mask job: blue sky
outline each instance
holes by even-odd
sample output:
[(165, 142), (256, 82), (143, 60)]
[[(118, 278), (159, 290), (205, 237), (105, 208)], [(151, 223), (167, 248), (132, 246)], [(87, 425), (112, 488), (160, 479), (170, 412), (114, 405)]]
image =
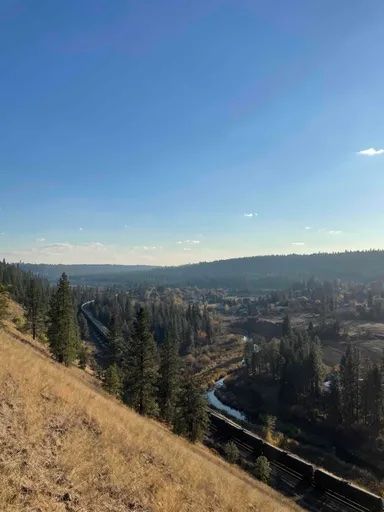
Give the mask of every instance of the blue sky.
[(12, 261), (84, 263), (134, 263), (173, 264), (259, 254), (326, 251), (384, 247), (384, 123), (384, 2), (380, 0), (194, 0), (130, 1), (70, 0), (0, 1), (0, 256)]

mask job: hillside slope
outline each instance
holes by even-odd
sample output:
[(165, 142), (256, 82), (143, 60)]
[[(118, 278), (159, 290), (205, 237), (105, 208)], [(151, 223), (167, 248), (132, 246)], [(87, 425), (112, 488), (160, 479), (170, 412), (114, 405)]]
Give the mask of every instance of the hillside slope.
[(0, 510), (4, 512), (35, 511), (104, 512), (132, 511), (136, 512), (231, 511), (275, 512), (302, 510), (270, 489), (255, 481), (236, 468), (225, 463), (202, 446), (194, 446), (175, 436), (157, 423), (140, 416), (103, 393), (93, 379), (79, 369), (62, 367), (51, 360), (26, 337), (9, 324), (0, 334)]

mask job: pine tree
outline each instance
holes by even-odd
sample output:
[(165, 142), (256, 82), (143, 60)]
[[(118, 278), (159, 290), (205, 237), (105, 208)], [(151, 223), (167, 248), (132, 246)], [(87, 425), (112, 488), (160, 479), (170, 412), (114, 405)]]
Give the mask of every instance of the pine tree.
[(83, 314), (80, 312), (78, 315), (78, 322), (80, 334), (80, 338), (83, 340), (89, 340), (90, 335), (89, 332), (88, 322), (87, 321)]
[(109, 393), (114, 395), (117, 397), (121, 397), (122, 387), (122, 378), (121, 373), (117, 365), (114, 363), (109, 365), (104, 374), (103, 382), (103, 386)]
[(27, 302), (26, 300), (27, 317), (28, 323), (31, 330), (33, 339), (35, 339), (38, 333), (42, 328), (44, 320), (43, 315), (43, 303), (42, 290), (39, 284), (38, 279), (32, 277), (29, 284), (27, 292)]
[(167, 334), (160, 351), (159, 384), (159, 402), (160, 416), (165, 420), (169, 422), (173, 422), (177, 398), (179, 387), (179, 376), (180, 364), (178, 352), (178, 344), (174, 332)]
[(239, 450), (237, 446), (233, 441), (229, 441), (225, 446), (224, 451), (226, 459), (231, 463), (234, 464), (237, 462), (240, 456)]
[(150, 415), (155, 415), (158, 409), (156, 401), (156, 386), (158, 378), (157, 365), (157, 355), (155, 342), (149, 330), (149, 324), (146, 310), (140, 308), (137, 314), (133, 335), (128, 347), (126, 369), (127, 373), (125, 387), (125, 400), (141, 414)]
[(188, 376), (179, 396), (174, 425), (174, 429), (176, 433), (184, 436), (193, 442), (198, 441), (202, 439), (208, 426), (209, 418), (208, 420), (207, 403), (206, 398), (192, 376)]
[(345, 424), (350, 426), (359, 421), (360, 413), (360, 363), (360, 355), (358, 349), (350, 344), (347, 347), (346, 352), (341, 359), (340, 368), (342, 399), (343, 420)]
[(336, 373), (331, 377), (329, 394), (327, 397), (327, 404), (326, 402), (327, 410), (327, 416), (329, 421), (332, 425), (339, 426), (342, 422), (342, 404), (341, 389), (340, 378), (339, 373)]
[(322, 359), (322, 353), (320, 340), (316, 337), (310, 344), (310, 350), (308, 359), (309, 373), (309, 392), (311, 397), (315, 399), (319, 397), (321, 393), (324, 374), (324, 367)]
[(271, 476), (271, 468), (270, 464), (268, 460), (265, 456), (259, 456), (256, 460), (254, 471), (256, 477), (260, 480), (265, 483), (269, 483)]
[(119, 318), (117, 314), (115, 313), (112, 318), (109, 331), (109, 342), (111, 351), (112, 361), (116, 363), (118, 366), (122, 367), (125, 355), (126, 349), (122, 332), (122, 325)]
[(0, 322), (6, 317), (7, 311), (7, 303), (6, 290), (4, 286), (0, 284)]
[(50, 347), (53, 355), (60, 362), (69, 365), (75, 360), (78, 354), (79, 346), (79, 339), (70, 286), (67, 276), (64, 272), (60, 279), (56, 290), (52, 297), (50, 307), (49, 317), (50, 321), (48, 332), (48, 338)]
[(364, 423), (373, 429), (373, 431), (377, 433), (383, 421), (383, 389), (381, 371), (378, 365), (372, 364), (366, 369), (361, 389), (361, 403), (362, 415), (364, 418)]

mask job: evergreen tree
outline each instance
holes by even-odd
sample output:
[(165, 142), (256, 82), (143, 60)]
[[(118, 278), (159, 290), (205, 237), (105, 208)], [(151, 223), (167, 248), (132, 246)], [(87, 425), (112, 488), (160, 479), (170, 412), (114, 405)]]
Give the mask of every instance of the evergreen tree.
[(342, 410), (343, 420), (345, 424), (350, 426), (359, 421), (360, 413), (360, 355), (358, 349), (351, 344), (348, 344), (346, 351), (341, 360), (340, 367), (342, 398)]
[(122, 387), (122, 378), (121, 373), (117, 365), (114, 363), (109, 365), (104, 374), (103, 385), (104, 389), (106, 389), (109, 393), (114, 395), (117, 397), (121, 397)]
[(229, 441), (225, 446), (224, 450), (225, 456), (228, 461), (229, 462), (233, 464), (237, 462), (240, 456), (239, 450), (237, 446), (233, 441)]
[(324, 374), (324, 367), (322, 359), (322, 353), (320, 340), (316, 337), (310, 344), (310, 350), (308, 359), (309, 379), (309, 392), (311, 397), (315, 399), (319, 397), (321, 393)]
[(327, 406), (327, 415), (329, 422), (333, 425), (341, 425), (342, 421), (342, 404), (341, 389), (340, 378), (339, 373), (336, 373), (331, 377), (329, 394), (327, 397), (326, 408)]
[(112, 318), (110, 325), (109, 332), (109, 343), (110, 345), (112, 362), (115, 362), (118, 366), (122, 367), (125, 355), (126, 349), (122, 332), (122, 325), (120, 320), (117, 314), (115, 313)]
[(80, 337), (83, 340), (89, 340), (90, 335), (89, 332), (88, 322), (87, 321), (83, 314), (80, 312), (78, 315), (78, 323), (79, 327)]
[(69, 365), (75, 360), (78, 354), (79, 346), (79, 339), (70, 286), (67, 276), (64, 272), (60, 279), (55, 292), (52, 297), (50, 307), (49, 317), (50, 323), (48, 331), (48, 338), (51, 351), (55, 358), (60, 362)]
[(37, 278), (32, 277), (29, 284), (27, 292), (26, 310), (28, 323), (31, 330), (33, 339), (35, 339), (38, 333), (42, 328), (44, 321), (43, 303), (42, 290), (40, 286)]
[(160, 351), (159, 386), (159, 402), (160, 416), (168, 422), (173, 422), (176, 404), (179, 385), (179, 377), (180, 363), (178, 353), (178, 344), (174, 333), (168, 333), (162, 346)]
[(271, 468), (270, 464), (268, 460), (265, 456), (259, 456), (256, 460), (254, 471), (256, 478), (265, 483), (269, 483), (271, 476)]
[(156, 391), (156, 386), (158, 377), (157, 366), (157, 355), (155, 342), (149, 330), (148, 316), (145, 309), (140, 308), (137, 314), (133, 336), (129, 344), (127, 354), (127, 369), (125, 398), (128, 404), (135, 408), (140, 414), (153, 415), (157, 414)]
[(207, 409), (207, 403), (206, 398), (192, 376), (188, 376), (179, 396), (174, 425), (175, 432), (185, 437), (194, 442), (198, 441), (202, 439), (208, 426), (209, 419)]
[(4, 286), (0, 284), (0, 322), (6, 317), (7, 311), (7, 303), (6, 290)]
[(364, 418), (364, 423), (371, 428), (373, 432), (377, 433), (383, 421), (383, 390), (381, 370), (378, 365), (374, 364), (367, 367), (361, 388), (361, 403), (362, 415)]

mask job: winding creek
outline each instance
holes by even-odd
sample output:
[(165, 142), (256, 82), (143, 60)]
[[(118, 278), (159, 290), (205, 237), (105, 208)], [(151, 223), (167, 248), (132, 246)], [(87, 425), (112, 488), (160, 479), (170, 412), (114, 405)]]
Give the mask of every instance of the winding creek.
[[(219, 410), (224, 412), (235, 419), (243, 421), (247, 421), (247, 416), (240, 411), (225, 404), (217, 397), (215, 392), (219, 389), (225, 387), (224, 377), (215, 382), (212, 388), (207, 391), (207, 398), (210, 405), (215, 408)], [(245, 344), (249, 339), (247, 336), (243, 336), (242, 340)]]
[(221, 388), (225, 387), (224, 377), (217, 381), (214, 385), (207, 393), (207, 398), (210, 405), (215, 408), (219, 410), (224, 412), (230, 416), (238, 420), (246, 421), (247, 419), (246, 415), (240, 411), (225, 404), (216, 396), (215, 391)]

